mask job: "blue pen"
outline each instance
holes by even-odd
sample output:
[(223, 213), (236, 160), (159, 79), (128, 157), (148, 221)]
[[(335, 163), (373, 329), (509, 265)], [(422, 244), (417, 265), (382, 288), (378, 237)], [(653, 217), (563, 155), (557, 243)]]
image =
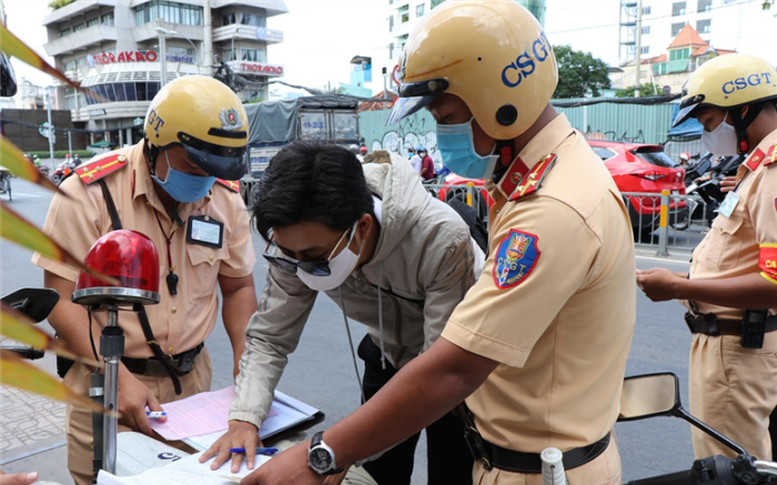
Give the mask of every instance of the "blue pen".
[[(256, 447), (256, 454), (265, 455), (272, 455), (279, 451), (274, 447)], [(229, 451), (232, 453), (241, 454), (245, 454), (246, 451), (245, 448), (239, 447), (241, 448), (231, 448)]]
[(158, 419), (162, 417), (166, 417), (167, 413), (163, 411), (162, 412), (154, 411), (147, 411), (146, 413), (149, 418), (152, 419)]

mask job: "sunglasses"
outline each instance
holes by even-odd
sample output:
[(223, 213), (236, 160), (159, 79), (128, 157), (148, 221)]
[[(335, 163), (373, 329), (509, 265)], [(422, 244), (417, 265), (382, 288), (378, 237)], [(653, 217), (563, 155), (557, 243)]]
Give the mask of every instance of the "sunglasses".
[(272, 246), (276, 252), (280, 250), (272, 237), (266, 246), (263, 255), (266, 260), (283, 271), (292, 275), (296, 274), (298, 268), (314, 276), (328, 276), (332, 273), (329, 264), (335, 252), (345, 237), (351, 231), (351, 237), (348, 241), (349, 244), (355, 231), (357, 221), (352, 228), (346, 229), (337, 242), (329, 256), (323, 260), (301, 261), (285, 256), (280, 256), (270, 253), (270, 247)]

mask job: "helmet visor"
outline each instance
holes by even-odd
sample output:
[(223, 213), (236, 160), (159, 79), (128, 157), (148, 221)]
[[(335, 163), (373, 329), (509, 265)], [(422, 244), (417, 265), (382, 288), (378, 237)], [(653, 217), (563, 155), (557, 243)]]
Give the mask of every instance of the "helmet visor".
[(705, 99), (704, 95), (699, 94), (697, 95), (683, 100), (680, 104), (679, 110), (673, 122), (672, 127), (673, 128), (681, 124), (691, 117), (693, 111), (696, 110)]
[(448, 88), (448, 81), (444, 79), (434, 79), (410, 83), (404, 83), (400, 85), (399, 96), (394, 102), (386, 124), (391, 125), (412, 114), (418, 111), (433, 101)]
[(228, 147), (215, 145), (179, 132), (178, 136), (187, 154), (193, 162), (208, 174), (224, 180), (238, 180), (246, 173), (247, 167), (246, 147)]

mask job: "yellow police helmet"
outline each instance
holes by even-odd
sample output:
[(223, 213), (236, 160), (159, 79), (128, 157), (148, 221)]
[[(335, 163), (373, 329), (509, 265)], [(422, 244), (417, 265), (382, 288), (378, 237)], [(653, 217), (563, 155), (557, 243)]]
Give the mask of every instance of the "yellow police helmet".
[(496, 140), (509, 140), (521, 135), (535, 122), (547, 105), (557, 85), (558, 77), (556, 62), (552, 48), (539, 23), (530, 12), (513, 0), (449, 0), (431, 11), (412, 32), (407, 41), (397, 69), (397, 79), (400, 83), (399, 96), (393, 106), (387, 124), (393, 123), (419, 110), (444, 92), (456, 95), (464, 101), (485, 133)]
[(236, 94), (222, 82), (206, 76), (192, 75), (179, 78), (165, 85), (153, 99), (147, 112), (144, 125), (146, 138), (161, 151), (176, 145), (183, 146), (191, 160), (210, 175), (227, 180), (237, 180), (245, 174), (247, 165), (246, 152), (248, 137), (248, 121), (245, 109)]
[(757, 57), (739, 54), (730, 54), (711, 59), (700, 66), (688, 79), (682, 91), (679, 111), (673, 123), (673, 127), (678, 125), (695, 115), (695, 110), (705, 107), (712, 107), (726, 110), (738, 108), (743, 106), (777, 98), (777, 73), (772, 65)]

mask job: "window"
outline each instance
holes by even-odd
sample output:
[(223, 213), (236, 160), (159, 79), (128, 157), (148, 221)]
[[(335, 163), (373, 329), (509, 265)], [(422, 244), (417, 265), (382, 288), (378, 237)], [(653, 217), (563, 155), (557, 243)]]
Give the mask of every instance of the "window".
[(707, 12), (711, 10), (712, 8), (712, 0), (698, 0), (697, 8), (697, 12)]
[(80, 23), (78, 24), (73, 26), (73, 32), (77, 32), (85, 29), (85, 25), (84, 23)]
[(398, 12), (400, 23), (405, 23), (409, 21), (410, 20), (409, 7), (408, 5), (404, 5), (398, 9)]
[(70, 35), (72, 32), (71, 28), (69, 26), (68, 28), (62, 29), (59, 34), (59, 37), (64, 37)]
[(253, 49), (241, 48), (241, 60), (249, 62), (256, 62), (261, 63), (266, 62), (266, 57), (264, 51)]
[(70, 71), (75, 70), (76, 66), (76, 61), (74, 60), (68, 60), (63, 63), (62, 68), (65, 71)]
[(644, 26), (646, 27), (642, 27), (641, 34), (644, 35), (650, 34), (650, 26)]
[(241, 14), (241, 24), (245, 25), (249, 25), (259, 27), (266, 27), (266, 18), (263, 16), (254, 14), (246, 13)]
[(696, 22), (696, 30), (701, 34), (705, 34), (710, 33), (711, 29), (711, 19), (706, 19), (704, 20), (700, 20)]
[(648, 54), (650, 49), (650, 47), (648, 46), (642, 46), (641, 49), (641, 54)]
[(416, 10), (416, 17), (420, 17), (419, 18), (423, 16), (425, 12), (425, 4), (422, 3), (422, 4), (417, 5)]
[(86, 57), (80, 57), (76, 59), (76, 67), (79, 68), (87, 66), (87, 62)]
[(431, 0), (431, 6), (432, 10), (434, 8), (445, 1), (446, 0)]
[(389, 30), (390, 32), (393, 31), (394, 23), (394, 19), (395, 19), (394, 15), (390, 15), (392, 16), (389, 16)]
[(101, 23), (105, 25), (114, 25), (114, 14), (112, 11), (101, 16)]
[(651, 13), (652, 7), (648, 6), (649, 7), (643, 7), (642, 10), (642, 15), (645, 16), (650, 15)]
[(672, 37), (676, 37), (685, 25), (685, 24), (686, 23), (683, 22), (679, 23), (673, 23), (671, 26), (671, 35)]
[[(154, 21), (158, 19), (171, 23), (198, 26), (202, 24), (202, 7), (194, 6), (159, 0), (153, 0), (135, 8), (136, 25), (140, 25)], [(231, 23), (235, 23), (234, 14), (230, 14), (233, 16)], [(223, 16), (222, 20), (226, 21), (227, 16)]]
[(233, 12), (222, 17), (222, 24), (226, 26), (226, 25), (230, 25), (238, 23), (237, 22), (237, 14)]
[(222, 61), (225, 62), (233, 61), (237, 60), (237, 57), (236, 50), (230, 49), (225, 49), (222, 56)]
[(686, 11), (686, 2), (676, 2), (672, 4), (672, 16), (678, 16), (685, 15)]
[(394, 43), (390, 43), (389, 46), (389, 57), (390, 59), (394, 59)]
[(195, 53), (194, 49), (190, 47), (186, 48), (185, 47), (167, 46), (167, 54), (168, 58), (171, 57), (175, 58), (186, 57), (194, 57)]
[(86, 22), (86, 27), (88, 28), (96, 25), (99, 23), (99, 19), (100, 18), (96, 17), (92, 19), (88, 19)]

